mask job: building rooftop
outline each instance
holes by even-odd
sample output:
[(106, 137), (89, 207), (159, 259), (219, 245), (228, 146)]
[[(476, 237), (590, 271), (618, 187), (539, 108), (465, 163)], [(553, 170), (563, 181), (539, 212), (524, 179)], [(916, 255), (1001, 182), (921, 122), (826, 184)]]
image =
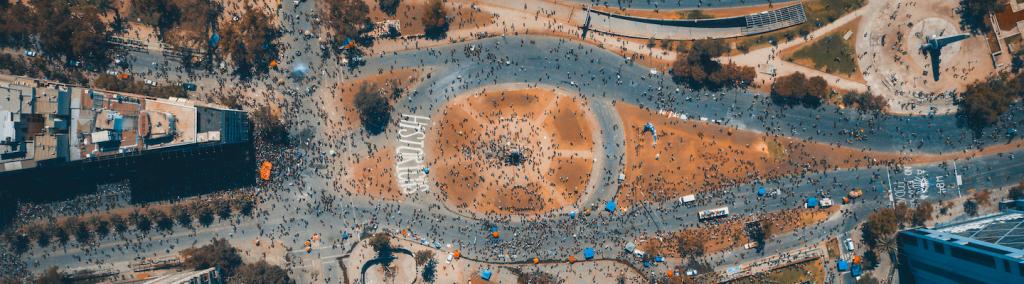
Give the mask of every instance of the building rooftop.
[(0, 76), (0, 172), (36, 167), (40, 163), (65, 162), (114, 156), (156, 149), (202, 143), (236, 143), (248, 140), (248, 121), (244, 112), (219, 105), (199, 102), (181, 98), (164, 99), (64, 85), (56, 83), (11, 76)]
[(1024, 214), (1017, 211), (1007, 211), (1007, 212), (991, 215), (960, 223), (952, 224), (936, 228), (933, 230), (969, 238), (988, 243), (1003, 246), (1020, 250), (1024, 250)]

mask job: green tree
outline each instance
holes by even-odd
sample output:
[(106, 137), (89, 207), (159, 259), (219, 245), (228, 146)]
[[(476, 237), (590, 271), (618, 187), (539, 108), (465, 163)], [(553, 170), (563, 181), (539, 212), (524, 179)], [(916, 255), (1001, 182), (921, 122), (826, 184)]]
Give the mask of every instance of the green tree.
[(378, 2), (381, 10), (389, 15), (395, 15), (396, 12), (398, 7), (400, 6), (401, 0), (379, 0)]
[(102, 238), (108, 236), (110, 232), (110, 222), (97, 216), (92, 216), (88, 222), (93, 228), (98, 237)]
[(156, 225), (156, 228), (161, 231), (169, 231), (173, 228), (174, 220), (169, 216), (161, 210), (153, 209), (149, 209), (147, 213)]
[(670, 74), (676, 83), (685, 84), (694, 89), (708, 89), (715, 90), (723, 88), (746, 87), (752, 83), (756, 75), (752, 67), (739, 66), (732, 63), (723, 64), (713, 59), (729, 52), (729, 48), (722, 40), (699, 40), (693, 42), (692, 48), (678, 54), (676, 59), (673, 63)]
[(252, 112), (253, 120), (256, 126), (258, 134), (257, 137), (268, 143), (275, 145), (282, 145), (287, 144), (289, 135), (287, 128), (279, 116), (274, 114), (269, 106), (263, 105)]
[(213, 267), (218, 267), (223, 271), (225, 278), (229, 278), (233, 276), (236, 269), (242, 264), (242, 260), (236, 249), (225, 239), (215, 239), (209, 244), (198, 247), (187, 248), (181, 252), (184, 260), (183, 265), (190, 269), (205, 269)]
[(282, 284), (295, 283), (295, 281), (289, 277), (287, 271), (278, 266), (270, 264), (263, 260), (258, 261), (260, 262), (244, 264), (240, 266), (235, 273), (235, 275), (230, 279), (229, 283), (267, 283)]
[(150, 229), (152, 229), (152, 222), (148, 215), (138, 210), (134, 210), (134, 211), (130, 213), (128, 218), (133, 225), (134, 225), (136, 229), (144, 233), (149, 232)]
[(447, 12), (445, 9), (441, 0), (429, 0), (426, 5), (423, 16), (421, 18), (427, 37), (434, 38), (443, 38), (448, 29), (449, 23), (447, 17)]
[(360, 85), (355, 98), (355, 107), (359, 114), (361, 123), (366, 131), (371, 135), (376, 135), (382, 133), (386, 128), (390, 120), (392, 108), (389, 101), (381, 91), (377, 88), (375, 84), (368, 83), (364, 83)]
[(932, 219), (934, 208), (931, 202), (926, 201), (922, 201), (914, 210), (912, 214), (911, 221), (914, 226), (924, 226), (926, 222)]
[(1024, 199), (1024, 182), (1023, 180), (1020, 184), (1010, 189), (1009, 193), (1008, 194), (1008, 198), (1012, 200), (1019, 200)]
[(960, 22), (961, 26), (975, 33), (979, 34), (991, 31), (992, 28), (989, 23), (988, 18), (988, 14), (1001, 12), (1007, 4), (1006, 0), (960, 0), (960, 7), (956, 10), (960, 17)]
[(421, 276), (424, 281), (428, 283), (434, 283), (436, 276), (436, 261), (433, 259), (429, 259), (424, 266), (422, 273), (421, 271)]
[(434, 252), (429, 250), (419, 250), (421, 251), (417, 251), (414, 255), (414, 258), (417, 265), (423, 265), (434, 258)]
[(183, 227), (187, 228), (191, 227), (192, 222), (193, 220), (188, 208), (183, 204), (176, 204), (171, 207), (171, 215), (178, 224)]
[(794, 104), (801, 103), (808, 107), (816, 107), (829, 98), (831, 91), (826, 81), (821, 76), (815, 76), (807, 79), (800, 71), (789, 75), (777, 77), (771, 87), (771, 94), (773, 101), (785, 104)]
[(271, 61), (277, 59), (277, 46), (273, 43), (280, 35), (279, 28), (272, 26), (271, 16), (247, 4), (238, 20), (228, 23), (222, 27), (222, 39), (219, 45), (227, 56), (235, 63), (236, 73), (244, 78), (249, 78), (254, 75), (267, 72)]
[(73, 283), (64, 274), (60, 272), (58, 268), (54, 266), (46, 269), (33, 283), (40, 284), (58, 284)]
[[(352, 39), (358, 39), (372, 24), (369, 19), (369, 9), (365, 2), (361, 0), (326, 0), (317, 2), (321, 5), (320, 11), (323, 15), (325, 22), (337, 35), (336, 40), (343, 41), (347, 38)], [(381, 6), (383, 9), (384, 3), (382, 0)]]
[(118, 214), (114, 214), (110, 216), (109, 220), (113, 229), (117, 232), (119, 233), (123, 233), (127, 231), (128, 229), (128, 225), (124, 218), (120, 215)]

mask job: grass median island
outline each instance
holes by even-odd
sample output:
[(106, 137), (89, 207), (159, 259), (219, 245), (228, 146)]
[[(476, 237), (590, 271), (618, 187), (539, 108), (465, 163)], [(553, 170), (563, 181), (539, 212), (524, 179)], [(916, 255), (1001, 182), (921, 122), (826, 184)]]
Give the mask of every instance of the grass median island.
[(846, 40), (844, 40), (842, 34), (833, 33), (822, 38), (816, 41), (812, 44), (796, 51), (789, 60), (794, 61), (799, 64), (804, 65), (811, 65), (816, 69), (829, 73), (838, 73), (850, 75), (856, 72), (857, 66), (854, 57), (855, 52), (852, 45)]

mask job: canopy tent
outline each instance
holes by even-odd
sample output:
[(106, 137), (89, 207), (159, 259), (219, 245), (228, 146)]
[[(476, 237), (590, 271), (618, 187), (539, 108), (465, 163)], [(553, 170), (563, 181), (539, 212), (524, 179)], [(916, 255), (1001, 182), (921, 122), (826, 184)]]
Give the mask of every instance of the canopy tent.
[(492, 273), (490, 270), (486, 269), (482, 270), (480, 275), (481, 279), (488, 281), (489, 281), (492, 275)]
[(221, 38), (218, 33), (214, 33), (210, 38), (208, 43), (210, 47), (216, 47), (221, 39)]
[(757, 190), (757, 195), (760, 196), (765, 196), (766, 192), (766, 189), (763, 187), (759, 187)]
[(614, 212), (616, 209), (616, 204), (614, 200), (611, 200), (606, 203), (605, 209), (609, 212), (614, 213)]
[(583, 252), (585, 259), (593, 259), (595, 255), (595, 252), (593, 248), (592, 248), (589, 247), (585, 248)]
[(818, 199), (814, 197), (808, 197), (806, 201), (806, 207), (808, 208), (812, 208), (817, 207), (818, 203)]
[(837, 264), (837, 270), (840, 271), (845, 271), (849, 269), (849, 263), (844, 260), (840, 260)]
[(575, 218), (577, 214), (578, 213), (574, 210), (572, 211), (570, 211), (568, 215), (569, 215), (570, 218)]

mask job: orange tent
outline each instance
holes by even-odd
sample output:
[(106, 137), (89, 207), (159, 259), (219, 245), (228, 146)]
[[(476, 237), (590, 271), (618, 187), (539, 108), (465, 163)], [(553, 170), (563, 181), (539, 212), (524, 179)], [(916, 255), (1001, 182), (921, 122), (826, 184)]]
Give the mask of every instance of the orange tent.
[(568, 262), (570, 263), (574, 263), (575, 261), (575, 257), (573, 256), (569, 256), (568, 258)]
[(455, 250), (453, 254), (453, 256), (455, 259), (459, 259), (461, 256), (460, 250)]
[(537, 257), (533, 258), (533, 262), (534, 264), (538, 264), (539, 262), (539, 258), (535, 258)]
[(118, 79), (123, 79), (121, 80), (128, 79), (130, 75), (126, 73), (119, 73), (117, 76)]
[(260, 178), (265, 181), (269, 181), (271, 176), (272, 165), (273, 164), (268, 161), (264, 161), (261, 165), (260, 170)]
[(674, 275), (674, 271), (670, 269), (670, 271), (669, 269), (666, 273), (668, 277), (672, 277)]
[(862, 261), (861, 256), (854, 256), (853, 259), (853, 263), (856, 264), (860, 264)]
[(402, 235), (404, 236), (408, 236), (408, 231), (407, 229), (403, 229), (401, 232)]
[(304, 242), (304, 245), (307, 247), (309, 247), (311, 244), (312, 243), (308, 240)]
[(500, 234), (496, 231), (494, 232), (492, 232), (491, 235), (493, 238), (499, 238), (500, 236)]
[(311, 248), (307, 246), (306, 248), (305, 246), (305, 250), (307, 253), (311, 253)]
[(275, 60), (271, 60), (269, 64), (269, 68), (274, 69), (272, 68), (276, 68), (278, 66), (278, 62)]

